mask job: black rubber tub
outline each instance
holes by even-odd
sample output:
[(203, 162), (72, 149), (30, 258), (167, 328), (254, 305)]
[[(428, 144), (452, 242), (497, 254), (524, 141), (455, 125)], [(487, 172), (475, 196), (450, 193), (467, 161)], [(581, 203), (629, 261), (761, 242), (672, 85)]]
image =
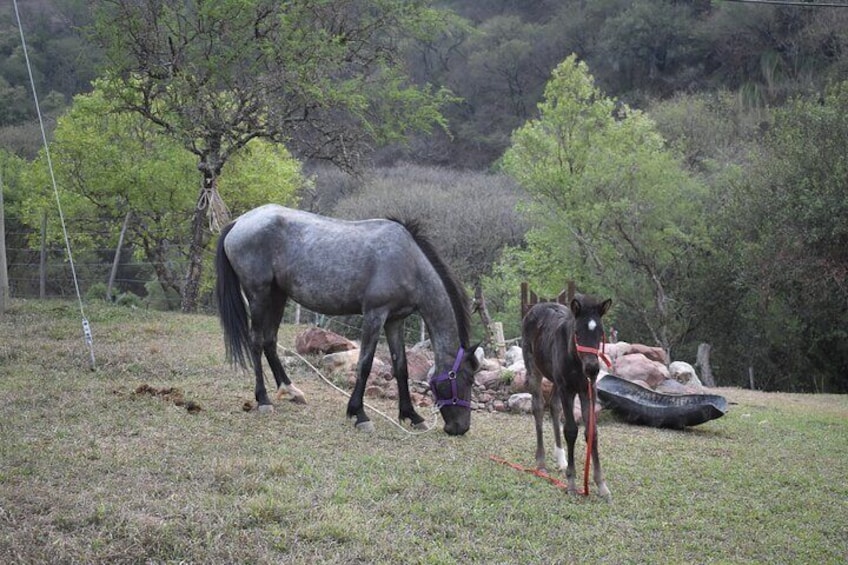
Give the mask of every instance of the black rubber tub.
[(598, 397), (604, 407), (609, 409), (629, 423), (654, 427), (680, 429), (689, 426), (695, 426), (722, 416), (727, 412), (728, 401), (720, 395), (700, 394), (689, 394), (679, 395), (665, 394), (650, 390), (622, 378), (610, 374), (603, 377), (597, 384)]

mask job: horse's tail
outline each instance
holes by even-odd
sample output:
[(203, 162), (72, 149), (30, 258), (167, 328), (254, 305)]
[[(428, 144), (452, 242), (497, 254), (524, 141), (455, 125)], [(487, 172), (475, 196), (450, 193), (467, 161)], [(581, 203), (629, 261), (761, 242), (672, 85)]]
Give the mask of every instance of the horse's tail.
[(241, 290), (241, 285), (237, 275), (224, 249), (224, 243), (227, 235), (232, 228), (234, 224), (229, 224), (222, 230), (218, 241), (216, 255), (216, 270), (217, 274), (216, 291), (219, 318), (224, 334), (226, 354), (228, 360), (243, 367), (247, 367), (248, 362), (252, 362), (250, 355), (250, 334), (247, 311)]

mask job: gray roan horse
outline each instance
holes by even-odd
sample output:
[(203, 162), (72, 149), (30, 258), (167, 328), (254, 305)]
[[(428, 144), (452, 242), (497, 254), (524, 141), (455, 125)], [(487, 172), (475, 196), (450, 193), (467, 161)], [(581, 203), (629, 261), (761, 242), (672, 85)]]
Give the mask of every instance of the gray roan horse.
[[(592, 441), (591, 452), (594, 480), (601, 496), (610, 497), (610, 492), (604, 480), (598, 453), (597, 429), (594, 418), (594, 402), (590, 402), (588, 387), (592, 387), (592, 400), (595, 396), (595, 381), (599, 371), (598, 355), (602, 352), (604, 337), (602, 318), (611, 305), (611, 299), (600, 302), (591, 296), (576, 294), (569, 307), (557, 303), (547, 302), (535, 304), (527, 313), (522, 322), (522, 346), (527, 372), (527, 381), (531, 392), (536, 434), (536, 465), (539, 470), (545, 471), (545, 453), (542, 429), (544, 414), (544, 403), (541, 382), (543, 376), (554, 383), (550, 406), (556, 448), (555, 453), (559, 469), (565, 468), (569, 492), (577, 492), (575, 481), (574, 451), (578, 428), (574, 415), (573, 404), (575, 395), (579, 396), (583, 419), (587, 426), (585, 435), (587, 442)], [(563, 452), (560, 425), (563, 410), (565, 417), (564, 431), (567, 443), (567, 463)], [(594, 427), (590, 432), (588, 422)]]
[(470, 397), (477, 361), (468, 343), (470, 330), (469, 304), (463, 287), (455, 280), (428, 240), (421, 235), (417, 224), (383, 219), (347, 222), (275, 205), (265, 205), (247, 212), (225, 227), (220, 236), (216, 256), (217, 282), (216, 294), (228, 359), (246, 368), (248, 361), (255, 371), (255, 397), (261, 411), (273, 408), (265, 387), (261, 361), (263, 352), (278, 386), (278, 398), (288, 392), (295, 401), (305, 402), (303, 395), (287, 377), (277, 353), (277, 334), (288, 298), (310, 310), (329, 315), (363, 315), (356, 384), (347, 406), (347, 417), (356, 417), (356, 427), (368, 432), (374, 428), (363, 407), (363, 398), (380, 332), (384, 328), (392, 359), (393, 373), (398, 385), (400, 421), (409, 420), (416, 429), (427, 426), (413, 407), (408, 387), (408, 372), (403, 332), (404, 318), (418, 311), (427, 325), (436, 362), (430, 384), (445, 424), (445, 433), (461, 436), (470, 428)]

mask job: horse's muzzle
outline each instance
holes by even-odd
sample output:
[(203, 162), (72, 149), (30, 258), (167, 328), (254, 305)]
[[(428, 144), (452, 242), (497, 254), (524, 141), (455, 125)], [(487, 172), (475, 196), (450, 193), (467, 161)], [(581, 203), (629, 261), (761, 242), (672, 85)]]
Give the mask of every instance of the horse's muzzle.
[(446, 407), (441, 410), (442, 416), (445, 420), (444, 431), (449, 435), (455, 436), (464, 435), (470, 428), (470, 416), (471, 410), (463, 407), (455, 407)]
[(599, 373), (600, 369), (600, 365), (597, 356), (593, 355), (591, 356), (587, 355), (581, 357), (582, 366), (584, 375), (588, 378), (592, 380), (596, 378)]

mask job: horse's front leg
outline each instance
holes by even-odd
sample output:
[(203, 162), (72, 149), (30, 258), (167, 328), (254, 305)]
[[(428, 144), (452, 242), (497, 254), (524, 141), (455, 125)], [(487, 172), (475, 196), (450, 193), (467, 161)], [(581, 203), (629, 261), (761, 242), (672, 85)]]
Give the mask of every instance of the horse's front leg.
[(599, 455), (599, 444), (597, 422), (594, 403), (592, 400), (597, 394), (592, 394), (592, 399), (589, 398), (588, 392), (580, 392), (581, 412), (586, 428), (585, 436), (588, 445), (589, 437), (592, 436), (591, 454), (593, 469), (593, 479), (598, 489), (599, 495), (607, 499), (611, 498), (611, 493), (605, 482), (600, 460)]
[(562, 420), (562, 404), (559, 397), (558, 387), (554, 381), (550, 401), (550, 413), (554, 435), (555, 445), (555, 455), (558, 469), (564, 471), (567, 467), (566, 453), (562, 446), (563, 445), (562, 438), (563, 425)]
[(402, 424), (407, 418), (415, 429), (426, 429), (425, 420), (415, 410), (411, 400), (408, 381), (408, 367), (403, 336), (403, 320), (388, 321), (385, 327), (387, 340), (392, 359), (392, 370), (398, 386), (399, 420)]
[(370, 372), (372, 367), (380, 330), (385, 322), (387, 315), (372, 311), (366, 313), (363, 317), (363, 321), (360, 354), (357, 366), (357, 376), (355, 385), (347, 406), (347, 417), (356, 417), (355, 426), (359, 430), (365, 432), (374, 432), (374, 426), (364, 409), (364, 394)]
[(574, 457), (576, 440), (578, 435), (578, 426), (574, 416), (573, 406), (574, 398), (574, 392), (567, 392), (564, 387), (560, 387), (560, 397), (565, 419), (564, 431), (567, 447), (567, 460), (566, 475), (569, 493), (576, 494), (577, 490), (575, 482), (575, 461)]

